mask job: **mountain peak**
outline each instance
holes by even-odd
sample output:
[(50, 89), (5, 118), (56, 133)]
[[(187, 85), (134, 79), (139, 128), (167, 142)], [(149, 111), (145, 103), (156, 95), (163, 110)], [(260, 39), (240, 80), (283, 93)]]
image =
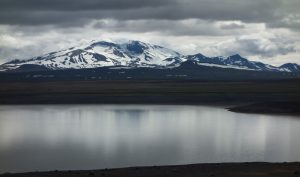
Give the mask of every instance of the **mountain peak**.
[(90, 45), (93, 46), (98, 46), (96, 45), (105, 46), (116, 46), (116, 44), (112, 42), (102, 41), (97, 41), (99, 42), (94, 42)]
[(300, 66), (298, 64), (294, 63), (287, 63), (282, 65), (279, 67), (290, 66), (294, 66), (292, 67)]
[(148, 46), (144, 43), (137, 41), (128, 41), (130, 42), (126, 44), (127, 49), (131, 52), (137, 54), (142, 54), (146, 48), (147, 50), (148, 48)]
[(199, 58), (207, 58), (207, 57), (200, 53), (197, 54), (193, 56), (195, 56)]
[(227, 58), (238, 59), (245, 59), (239, 54), (235, 54), (230, 56)]
[(241, 55), (237, 54), (234, 54), (236, 55), (229, 56), (226, 60), (227, 62), (233, 64), (231, 63), (242, 64), (249, 63), (250, 61), (245, 58), (244, 59)]
[(300, 72), (300, 65), (299, 65), (295, 63), (287, 63), (282, 65), (278, 68), (280, 68), (285, 71), (292, 72)]
[(126, 43), (131, 44), (133, 44), (146, 45), (146, 43), (136, 40), (130, 40)]

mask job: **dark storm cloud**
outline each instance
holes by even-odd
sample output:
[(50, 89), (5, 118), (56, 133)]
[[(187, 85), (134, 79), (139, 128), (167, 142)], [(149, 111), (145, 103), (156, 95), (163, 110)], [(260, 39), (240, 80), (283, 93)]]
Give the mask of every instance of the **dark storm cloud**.
[(19, 11), (29, 11), (36, 10), (40, 11), (44, 10), (51, 11), (60, 11), (58, 10), (65, 11), (89, 10), (112, 9), (128, 9), (146, 7), (153, 7), (162, 6), (172, 2), (169, 0), (153, 0), (149, 1), (137, 0), (0, 0), (0, 10)]
[(191, 18), (209, 20), (238, 20), (246, 22), (259, 22), (272, 23), (281, 19), (290, 13), (296, 13), (300, 3), (295, 0), (244, 0), (0, 0), (0, 24), (18, 24), (31, 25), (48, 24), (81, 25), (88, 22), (93, 19), (99, 19), (112, 18), (118, 20), (153, 19), (179, 20)]
[(135, 0), (0, 0), (0, 24), (29, 25), (59, 24), (60, 25), (81, 25), (88, 22), (92, 19), (100, 19), (110, 17), (117, 18), (121, 18), (123, 12), (130, 13), (132, 9), (156, 8), (157, 7), (165, 6), (173, 0), (153, 0), (149, 1)]

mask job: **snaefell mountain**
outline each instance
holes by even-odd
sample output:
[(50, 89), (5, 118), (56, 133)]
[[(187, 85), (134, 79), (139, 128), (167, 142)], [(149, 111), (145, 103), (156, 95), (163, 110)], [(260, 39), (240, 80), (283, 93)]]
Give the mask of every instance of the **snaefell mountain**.
[[(26, 60), (14, 60), (1, 65), (0, 69), (6, 78), (16, 77), (20, 79), (30, 78), (31, 79), (44, 78), (82, 79), (175, 79), (173, 78), (182, 79), (227, 79), (231, 80), (236, 78), (243, 79), (270, 79), (295, 78), (300, 76), (300, 67), (298, 64), (288, 63), (278, 67), (260, 62), (250, 61), (237, 54), (229, 57), (207, 57), (201, 54), (191, 55), (183, 55), (177, 52), (167, 48), (138, 41), (118, 42), (113, 42), (101, 41), (99, 42), (92, 42), (88, 44), (59, 51), (53, 52)], [(28, 74), (19, 74), (24, 72)], [(2, 81), (4, 76), (1, 76)]]
[(164, 67), (169, 66), (174, 66), (184, 61), (185, 61), (184, 56), (182, 56), (178, 53), (174, 51), (160, 46), (148, 44), (137, 41), (131, 41), (124, 43), (115, 43), (102, 41), (100, 42), (96, 42), (88, 45), (70, 48), (69, 49), (56, 52), (54, 52), (27, 60), (22, 61), (16, 60), (6, 63), (1, 67), (7, 70), (16, 69), (21, 66), (27, 64), (43, 66), (50, 69), (54, 70), (59, 69), (73, 69), (92, 68), (112, 66), (142, 67), (156, 67), (160, 66)]

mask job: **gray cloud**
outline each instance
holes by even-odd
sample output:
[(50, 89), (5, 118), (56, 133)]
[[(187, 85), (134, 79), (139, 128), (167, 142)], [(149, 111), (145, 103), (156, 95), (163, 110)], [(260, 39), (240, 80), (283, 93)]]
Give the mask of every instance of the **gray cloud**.
[(74, 45), (80, 40), (101, 40), (105, 37), (125, 37), (168, 46), (187, 54), (202, 52), (211, 56), (220, 55), (227, 55), (238, 53), (249, 56), (274, 57), (285, 60), (290, 56), (300, 56), (300, 42), (299, 35), (300, 29), (299, 0), (170, 0), (43, 0), (0, 0), (0, 61), (16, 58), (26, 58), (61, 49)]
[(237, 29), (244, 29), (245, 27), (245, 25), (244, 24), (236, 23), (230, 23), (228, 24), (223, 24), (219, 27), (222, 29), (228, 30)]
[(245, 24), (238, 21), (221, 21), (201, 20), (197, 19), (177, 20), (176, 21), (172, 20), (127, 20), (121, 21), (109, 19), (101, 20), (94, 21), (93, 26), (94, 28), (99, 29), (117, 32), (130, 32), (139, 33), (154, 32), (159, 33), (165, 35), (176, 36), (180, 35), (181, 36), (222, 36), (241, 35), (247, 33), (254, 33), (260, 30), (264, 26), (260, 24)]
[(253, 56), (253, 55), (262, 57), (267, 58), (273, 57), (279, 55), (286, 55), (290, 53), (296, 52), (294, 41), (290, 39), (285, 39), (281, 36), (273, 37), (266, 37), (262, 38), (261, 36), (241, 36), (228, 41), (222, 42), (215, 46), (217, 51), (221, 51), (226, 55), (230, 55), (239, 53), (245, 56)]
[(272, 28), (286, 28), (296, 31), (300, 31), (300, 13), (296, 14), (291, 14), (282, 19), (280, 19), (276, 21), (268, 23), (267, 24), (268, 26)]
[(233, 32), (224, 31), (221, 25), (220, 28), (215, 22), (201, 20), (191, 19), (188, 20), (180, 20), (176, 21), (168, 20), (135, 20), (125, 21), (107, 20), (103, 20), (97, 21), (94, 25), (95, 28), (104, 29), (111, 31), (120, 32), (134, 32), (138, 33), (153, 32), (161, 33), (165, 35), (178, 35), (197, 36), (197, 35), (214, 36), (227, 35)]

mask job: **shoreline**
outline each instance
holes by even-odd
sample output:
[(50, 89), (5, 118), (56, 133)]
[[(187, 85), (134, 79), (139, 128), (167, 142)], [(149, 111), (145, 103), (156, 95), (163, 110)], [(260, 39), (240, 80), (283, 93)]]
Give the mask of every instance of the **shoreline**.
[(237, 113), (257, 114), (285, 115), (289, 115), (300, 116), (300, 102), (296, 102), (292, 101), (290, 102), (263, 102), (248, 104), (243, 104), (245, 105), (231, 107), (226, 110)]
[(300, 162), (280, 163), (250, 162), (252, 163), (223, 163), (201, 164), (180, 165), (168, 166), (155, 166), (139, 167), (119, 168), (113, 169), (91, 170), (58, 171), (39, 172), (17, 173), (8, 173), (0, 174), (0, 177), (65, 177), (65, 176), (72, 177), (88, 177), (92, 176), (97, 177), (103, 176), (110, 177), (151, 177), (165, 177), (170, 176), (175, 177), (198, 176), (208, 177), (215, 176), (220, 176), (224, 177), (228, 176), (233, 177), (233, 176), (244, 177), (267, 177), (272, 176), (279, 177), (300, 176)]

